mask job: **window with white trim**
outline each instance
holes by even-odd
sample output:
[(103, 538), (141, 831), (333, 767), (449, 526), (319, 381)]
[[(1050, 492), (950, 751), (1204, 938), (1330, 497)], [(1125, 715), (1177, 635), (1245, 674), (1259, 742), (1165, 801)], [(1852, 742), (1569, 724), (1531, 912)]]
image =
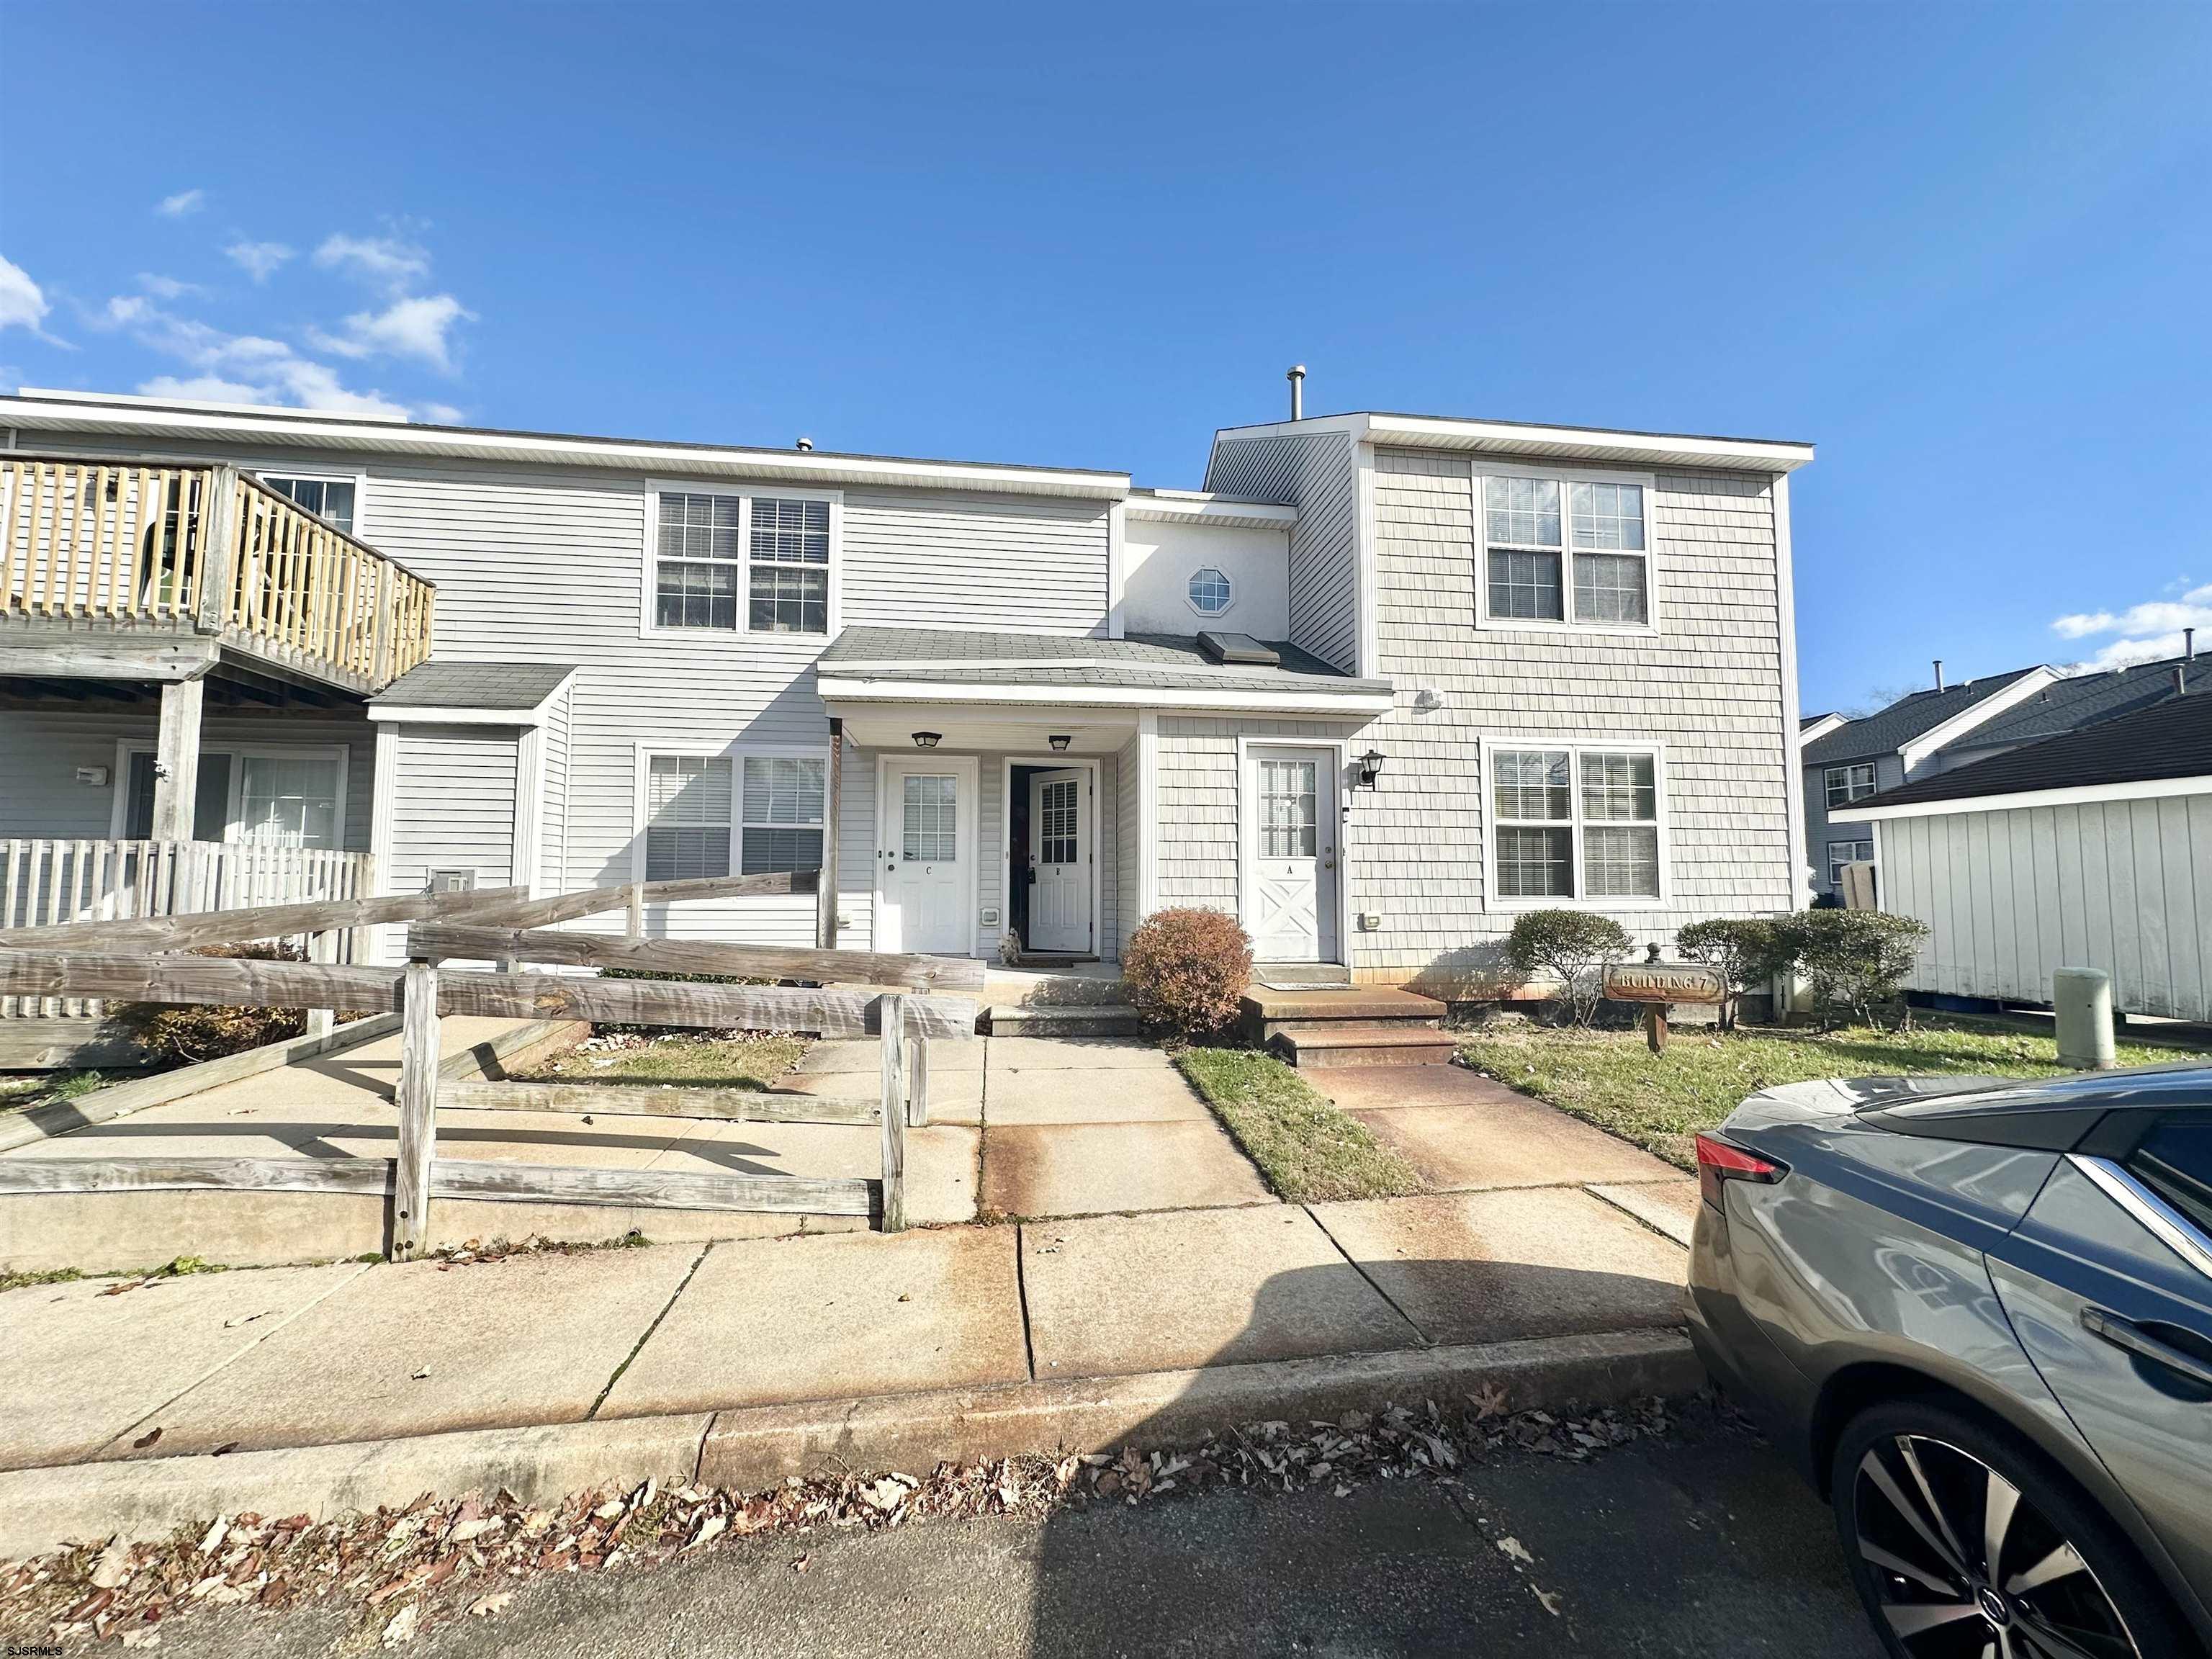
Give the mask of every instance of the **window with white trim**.
[(747, 874), (813, 870), (822, 868), (826, 763), (821, 758), (750, 756), (744, 757), (742, 801), (742, 872)]
[(1831, 811), (1872, 795), (1876, 792), (1875, 765), (1867, 763), (1828, 767), (1824, 773), (1824, 787), (1826, 807)]
[(1843, 871), (1845, 865), (1856, 862), (1872, 862), (1875, 857), (1874, 842), (1870, 840), (1830, 841), (1827, 844), (1828, 884), (1832, 889), (1840, 890), (1843, 883)]
[(356, 486), (353, 481), (302, 477), (262, 475), (259, 480), (270, 489), (289, 498), (300, 507), (317, 514), (349, 536), (354, 532)]
[(1497, 897), (1513, 902), (1545, 899), (1656, 899), (1661, 893), (1660, 808), (1656, 757), (1652, 751), (1565, 747), (1501, 749), (1492, 756), (1493, 867)]
[(1187, 591), (1188, 602), (1194, 610), (1205, 616), (1218, 616), (1229, 609), (1233, 600), (1233, 585), (1226, 573), (1216, 567), (1203, 567), (1194, 572), (1188, 583)]
[(655, 755), (649, 758), (646, 792), (646, 880), (655, 881), (726, 877), (730, 874), (732, 827), (732, 762), (726, 757)]
[(1601, 627), (1649, 627), (1652, 617), (1645, 488), (1632, 483), (1573, 481), (1538, 476), (1492, 475), (1482, 479), (1485, 615), (1488, 620)]
[(655, 609), (657, 628), (707, 628), (735, 630), (738, 626), (738, 595), (742, 564), (742, 497), (732, 495), (662, 492), (659, 498)]
[(825, 500), (757, 497), (750, 499), (749, 625), (750, 631), (824, 635), (828, 632), (830, 548), (830, 506)]

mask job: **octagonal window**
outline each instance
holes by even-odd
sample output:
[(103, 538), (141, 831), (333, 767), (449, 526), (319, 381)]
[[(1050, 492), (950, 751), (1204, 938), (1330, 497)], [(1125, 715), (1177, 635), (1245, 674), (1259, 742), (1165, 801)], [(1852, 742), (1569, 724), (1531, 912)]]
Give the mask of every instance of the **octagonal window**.
[(1225, 573), (1218, 568), (1206, 567), (1195, 571), (1190, 578), (1188, 589), (1188, 600), (1193, 608), (1204, 616), (1218, 616), (1229, 609), (1233, 599), (1232, 584)]

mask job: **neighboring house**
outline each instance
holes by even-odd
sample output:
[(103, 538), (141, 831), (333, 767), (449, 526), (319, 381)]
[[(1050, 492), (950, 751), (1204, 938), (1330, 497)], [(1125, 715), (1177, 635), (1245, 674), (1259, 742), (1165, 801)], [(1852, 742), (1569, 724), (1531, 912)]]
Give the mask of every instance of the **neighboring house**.
[(2192, 629), (2188, 650), (2179, 657), (2093, 672), (2070, 673), (2040, 665), (1908, 695), (1875, 714), (1852, 720), (1834, 713), (1808, 719), (1801, 729), (1808, 843), (1816, 890), (1839, 893), (1842, 866), (1874, 858), (1871, 829), (1854, 806), (1875, 793), (2200, 691), (2212, 681), (2196, 659)]
[(1808, 724), (1800, 738), (1807, 841), (1815, 890), (1841, 895), (1843, 866), (1875, 858), (1871, 826), (1856, 810), (1860, 803), (1940, 765), (1943, 748), (2056, 682), (2055, 672), (2041, 665), (1913, 693), (1869, 715), (1850, 720), (1828, 714)]
[(2212, 697), (2188, 696), (2154, 705), (1885, 790), (1857, 808), (1874, 829), (1885, 909), (1918, 918), (1930, 928), (1909, 986), (1927, 992), (2010, 1001), (2049, 1003), (2053, 970), (2061, 966), (2097, 967), (2112, 975), (2115, 1006), (2124, 1012), (2212, 1022)]
[[(1173, 904), (1237, 914), (1266, 960), (1445, 990), (1482, 984), (1518, 911), (1559, 903), (1607, 911), (1645, 939), (1706, 915), (1776, 913), (1802, 902), (1787, 475), (1813, 458), (1808, 446), (1370, 413), (1220, 431), (1202, 492), (1140, 489), (1123, 473), (443, 428), (337, 416), (29, 392), (0, 402), (0, 492), (15, 492), (0, 647), (0, 836), (189, 839), (372, 854), (377, 889), (519, 884), (542, 891), (643, 879), (825, 868), (835, 906), (796, 895), (688, 905), (649, 929), (991, 957), (1009, 930), (1033, 952), (1113, 959), (1144, 915)], [(226, 507), (283, 495), (324, 553), (304, 561)], [(403, 588), (435, 635), (416, 635), (378, 620)]]

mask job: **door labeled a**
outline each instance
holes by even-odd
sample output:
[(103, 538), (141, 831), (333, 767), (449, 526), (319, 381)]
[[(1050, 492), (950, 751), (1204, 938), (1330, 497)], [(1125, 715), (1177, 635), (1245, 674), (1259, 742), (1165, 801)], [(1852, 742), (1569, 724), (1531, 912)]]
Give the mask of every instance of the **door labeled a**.
[(1259, 961), (1280, 963), (1338, 962), (1339, 848), (1334, 750), (1255, 746), (1248, 756), (1246, 845), (1246, 919)]
[(1035, 951), (1083, 953), (1092, 949), (1091, 874), (1094, 857), (1087, 771), (1079, 769), (1033, 773), (1029, 781), (1030, 878), (1028, 947)]
[(957, 768), (914, 761), (900, 761), (886, 765), (878, 854), (881, 950), (894, 952), (965, 955), (969, 949), (969, 903), (973, 817), (969, 794), (972, 775)]

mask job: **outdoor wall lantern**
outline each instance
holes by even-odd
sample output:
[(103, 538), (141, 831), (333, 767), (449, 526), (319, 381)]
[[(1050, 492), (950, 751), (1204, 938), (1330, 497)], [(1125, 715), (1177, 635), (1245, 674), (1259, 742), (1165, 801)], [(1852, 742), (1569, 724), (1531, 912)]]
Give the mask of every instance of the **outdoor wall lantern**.
[(1357, 788), (1375, 789), (1384, 764), (1385, 757), (1380, 752), (1371, 749), (1356, 760), (1357, 771), (1355, 783)]
[(1062, 752), (1068, 749), (1072, 741), (1072, 736), (1068, 734), (1054, 734), (1048, 737), (1048, 743), (1054, 752)]
[(913, 741), (919, 750), (933, 750), (939, 744), (942, 735), (937, 732), (918, 731), (911, 734)]

